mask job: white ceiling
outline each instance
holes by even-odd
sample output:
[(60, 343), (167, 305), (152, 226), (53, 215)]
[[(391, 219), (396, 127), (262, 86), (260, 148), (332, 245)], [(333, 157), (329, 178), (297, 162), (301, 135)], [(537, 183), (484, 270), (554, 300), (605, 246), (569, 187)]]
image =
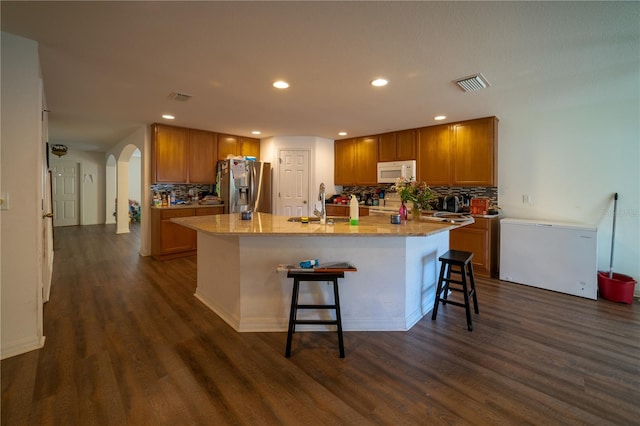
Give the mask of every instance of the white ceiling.
[[(256, 129), (262, 131), (261, 137), (289, 135), (319, 136), (335, 140), (342, 129), (355, 136), (434, 124), (433, 116), (444, 113), (452, 121), (502, 114), (525, 103), (531, 110), (590, 102), (603, 102), (607, 95), (597, 88), (603, 79), (633, 84), (637, 80), (640, 51), (640, 2), (584, 2), (130, 2), (0, 2), (2, 31), (38, 41), (50, 121), (50, 141), (91, 150), (105, 150), (141, 125), (161, 121), (162, 113), (172, 113), (178, 118), (172, 124), (248, 136)], [(451, 80), (482, 71), (492, 87), (478, 92), (464, 93)], [(185, 104), (167, 99), (174, 90), (194, 96)], [(391, 81), (386, 88), (372, 88), (368, 81), (383, 75)], [(270, 86), (275, 79), (287, 79), (292, 88), (279, 92)]]

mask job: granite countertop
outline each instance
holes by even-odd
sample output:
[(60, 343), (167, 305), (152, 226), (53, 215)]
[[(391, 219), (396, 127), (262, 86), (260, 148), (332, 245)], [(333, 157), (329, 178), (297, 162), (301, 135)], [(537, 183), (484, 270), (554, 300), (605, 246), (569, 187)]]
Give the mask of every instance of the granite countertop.
[(222, 207), (225, 205), (221, 203), (219, 204), (187, 204), (175, 205), (167, 207), (165, 207), (151, 206), (151, 209), (155, 209), (166, 210), (175, 209), (196, 208), (218, 207)]
[(172, 218), (171, 221), (195, 230), (213, 235), (290, 236), (369, 236), (373, 237), (388, 236), (427, 236), (454, 229), (473, 222), (455, 223), (435, 222), (424, 220), (410, 220), (401, 225), (391, 224), (389, 216), (362, 216), (358, 226), (352, 226), (347, 222), (338, 222), (334, 224), (322, 224), (318, 222), (304, 223), (288, 221), (289, 217), (285, 216), (277, 216), (265, 213), (254, 213), (251, 220), (241, 220), (240, 214), (228, 214), (209, 216), (199, 216), (179, 218)]

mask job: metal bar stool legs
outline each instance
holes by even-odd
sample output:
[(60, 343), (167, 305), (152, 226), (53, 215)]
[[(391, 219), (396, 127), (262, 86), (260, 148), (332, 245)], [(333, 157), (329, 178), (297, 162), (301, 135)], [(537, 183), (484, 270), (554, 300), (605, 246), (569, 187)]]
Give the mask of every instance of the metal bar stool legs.
[[(340, 359), (345, 357), (341, 316), (339, 297), (338, 278), (344, 278), (344, 273), (299, 273), (289, 272), (287, 276), (294, 279), (294, 280), (286, 346), (285, 357), (289, 358), (291, 354), (292, 339), (295, 332), (296, 324), (313, 324), (336, 325), (337, 329)], [(300, 282), (304, 281), (318, 281), (331, 282), (333, 286), (334, 300), (334, 304), (298, 304)], [(297, 320), (297, 309), (324, 309), (335, 310), (336, 320), (325, 320), (317, 319)]]
[[(473, 253), (462, 251), (450, 250), (438, 258), (441, 262), (441, 266), (432, 315), (432, 320), (436, 320), (439, 304), (451, 304), (465, 308), (467, 323), (467, 327), (469, 331), (473, 330), (470, 306), (470, 302), (473, 301), (474, 310), (477, 315), (479, 312), (472, 263)], [(448, 299), (449, 291), (459, 291), (463, 293), (464, 303), (462, 303)], [(450, 278), (452, 272), (461, 276), (459, 280)], [(459, 287), (455, 286), (450, 286), (450, 284), (459, 285)], [(458, 269), (452, 270), (455, 265)]]

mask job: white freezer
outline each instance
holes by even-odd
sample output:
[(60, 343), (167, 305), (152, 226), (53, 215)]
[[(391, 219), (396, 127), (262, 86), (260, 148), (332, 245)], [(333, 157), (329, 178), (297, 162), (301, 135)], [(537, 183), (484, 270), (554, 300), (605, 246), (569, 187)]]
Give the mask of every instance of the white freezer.
[(502, 219), (500, 230), (500, 279), (597, 300), (597, 228), (590, 225), (520, 219)]

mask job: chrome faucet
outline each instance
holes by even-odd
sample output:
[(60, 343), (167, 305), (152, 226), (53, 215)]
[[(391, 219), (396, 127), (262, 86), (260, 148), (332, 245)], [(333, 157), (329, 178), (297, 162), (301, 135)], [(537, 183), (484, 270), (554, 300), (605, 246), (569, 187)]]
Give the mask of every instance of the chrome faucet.
[(320, 223), (322, 224), (326, 224), (326, 220), (325, 199), (325, 187), (324, 183), (321, 183), (319, 188), (319, 192), (318, 199), (321, 203), (321, 211), (314, 207), (314, 215), (320, 218)]

